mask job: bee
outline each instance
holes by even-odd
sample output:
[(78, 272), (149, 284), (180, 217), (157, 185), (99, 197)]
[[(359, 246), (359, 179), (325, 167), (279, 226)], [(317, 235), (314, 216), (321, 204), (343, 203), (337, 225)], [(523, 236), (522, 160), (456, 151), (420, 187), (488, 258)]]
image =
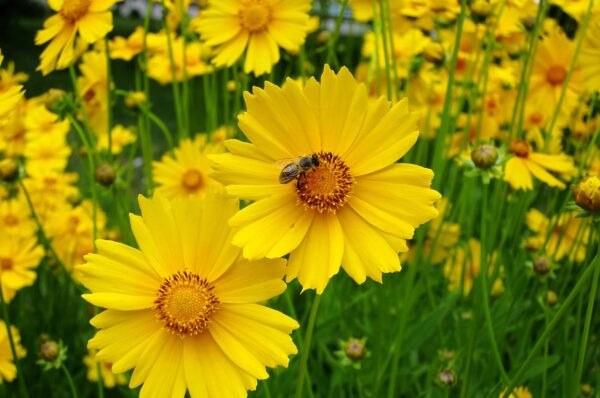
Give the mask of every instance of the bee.
[(305, 173), (319, 166), (319, 159), (316, 154), (302, 156), (296, 159), (288, 160), (287, 161), (281, 170), (279, 177), (279, 182), (282, 184), (286, 184), (299, 177)]

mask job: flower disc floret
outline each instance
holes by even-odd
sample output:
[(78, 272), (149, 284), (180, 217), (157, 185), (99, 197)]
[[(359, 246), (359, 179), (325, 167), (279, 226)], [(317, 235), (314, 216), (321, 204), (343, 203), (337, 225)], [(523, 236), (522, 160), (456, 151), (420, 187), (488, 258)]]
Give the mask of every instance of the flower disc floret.
[(258, 32), (266, 29), (271, 19), (271, 15), (272, 13), (271, 8), (268, 2), (263, 0), (259, 0), (255, 1), (252, 1), (239, 10), (239, 14), (241, 26), (250, 32)]
[(353, 185), (354, 180), (347, 165), (342, 161), (340, 157), (329, 152), (321, 152), (316, 155), (319, 159), (319, 165), (315, 169), (300, 176), (296, 187), (296, 191), (299, 199), (305, 208), (316, 210), (320, 213), (327, 212), (334, 213), (342, 207), (347, 201)]
[(68, 21), (72, 23), (76, 22), (84, 16), (88, 11), (91, 4), (91, 0), (65, 0), (62, 8), (60, 12), (61, 16)]
[(218, 308), (219, 300), (213, 293), (214, 287), (197, 274), (186, 271), (179, 271), (164, 280), (158, 291), (155, 306), (158, 317), (170, 331), (182, 337), (197, 335), (203, 332), (207, 327), (211, 317)]

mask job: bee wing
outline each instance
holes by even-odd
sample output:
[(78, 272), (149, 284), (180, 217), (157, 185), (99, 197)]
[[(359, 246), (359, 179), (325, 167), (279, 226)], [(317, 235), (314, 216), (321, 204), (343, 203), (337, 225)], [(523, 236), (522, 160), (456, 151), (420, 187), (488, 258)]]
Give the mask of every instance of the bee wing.
[(297, 163), (300, 158), (301, 157), (298, 157), (294, 158), (285, 158), (278, 160), (274, 162), (275, 167), (276, 167), (281, 170), (282, 169), (291, 163)]

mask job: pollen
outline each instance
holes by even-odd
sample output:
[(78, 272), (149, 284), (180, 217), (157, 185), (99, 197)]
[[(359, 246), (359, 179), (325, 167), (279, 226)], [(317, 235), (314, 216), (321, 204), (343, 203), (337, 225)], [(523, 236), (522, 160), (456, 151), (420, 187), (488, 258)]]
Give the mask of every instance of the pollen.
[(189, 169), (183, 174), (181, 183), (185, 189), (189, 192), (194, 192), (201, 188), (203, 184), (203, 176), (198, 170), (194, 169)]
[(317, 155), (319, 159), (319, 166), (312, 170), (301, 174), (296, 185), (296, 191), (300, 201), (306, 209), (311, 209), (316, 210), (321, 213), (325, 212), (334, 213), (346, 203), (351, 192), (354, 183), (354, 179), (348, 167), (338, 156), (331, 153), (319, 152)]
[(84, 16), (88, 11), (92, 0), (64, 0), (62, 8), (60, 12), (63, 18), (72, 23), (76, 22)]
[(240, 23), (248, 32), (258, 32), (264, 30), (267, 26), (271, 19), (271, 7), (268, 1), (262, 0), (251, 0), (245, 4), (245, 5), (239, 12)]
[(196, 274), (188, 271), (180, 271), (165, 279), (159, 289), (154, 303), (158, 318), (170, 332), (182, 337), (197, 335), (203, 332), (208, 326), (211, 317), (218, 308), (219, 301), (213, 292), (213, 286)]
[(555, 65), (549, 68), (546, 73), (546, 81), (552, 85), (562, 85), (566, 77), (567, 73), (566, 69), (562, 66)]

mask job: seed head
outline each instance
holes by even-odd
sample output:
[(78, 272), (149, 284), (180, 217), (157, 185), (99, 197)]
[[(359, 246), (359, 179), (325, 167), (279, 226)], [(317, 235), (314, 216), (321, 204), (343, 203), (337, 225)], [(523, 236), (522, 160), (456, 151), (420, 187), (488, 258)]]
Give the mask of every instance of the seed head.
[(106, 187), (112, 185), (116, 178), (116, 172), (114, 167), (109, 164), (105, 163), (99, 165), (96, 169), (95, 177), (97, 182)]

